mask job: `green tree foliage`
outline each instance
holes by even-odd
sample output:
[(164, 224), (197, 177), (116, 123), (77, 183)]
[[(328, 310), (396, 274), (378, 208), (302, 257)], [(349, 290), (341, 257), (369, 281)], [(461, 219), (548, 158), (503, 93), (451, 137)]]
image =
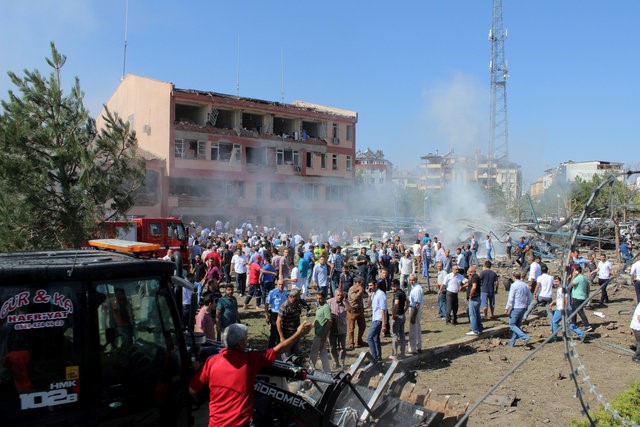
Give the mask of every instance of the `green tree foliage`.
[[(624, 391), (617, 395), (611, 403), (611, 410), (616, 410), (621, 417), (631, 422), (640, 423), (640, 382), (632, 384), (629, 389)], [(617, 421), (611, 413), (602, 408), (596, 412), (591, 414), (591, 416), (597, 426), (605, 427), (618, 426), (624, 425)], [(586, 427), (591, 425), (587, 419), (579, 421), (572, 421), (572, 426), (577, 427)]]
[[(609, 185), (604, 186), (595, 198), (591, 206), (590, 210), (595, 216), (608, 217), (611, 213), (611, 209), (618, 207), (626, 216), (627, 206), (638, 203), (639, 195), (638, 190), (628, 186), (623, 182), (616, 180)], [(572, 212), (577, 212), (581, 210), (587, 202), (594, 189), (604, 181), (606, 177), (599, 175), (594, 175), (590, 181), (585, 181), (578, 179), (572, 187), (570, 203)]]
[(61, 70), (66, 60), (51, 42), (51, 57), (45, 60), (53, 70), (47, 79), (38, 71), (24, 71), (24, 77), (11, 72), (7, 73), (19, 92), (8, 91), (8, 101), (1, 101), (0, 118), (0, 251), (15, 250), (72, 247), (78, 247), (91, 235), (97, 224), (106, 219), (123, 217), (133, 203), (132, 193), (144, 180), (144, 167), (142, 161), (135, 158), (137, 143), (135, 133), (118, 116), (106, 111), (104, 128), (99, 131), (84, 104), (78, 78), (67, 96), (61, 86)]

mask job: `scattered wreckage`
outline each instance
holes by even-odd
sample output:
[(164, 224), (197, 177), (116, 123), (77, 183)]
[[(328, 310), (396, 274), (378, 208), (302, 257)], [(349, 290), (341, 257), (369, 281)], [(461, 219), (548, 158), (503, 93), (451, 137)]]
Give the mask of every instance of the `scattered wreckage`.
[[(264, 369), (259, 373), (254, 389), (257, 397), (269, 398), (271, 416), (281, 425), (304, 425), (309, 427), (332, 426), (369, 426), (378, 425), (433, 426), (456, 422), (466, 412), (466, 406), (459, 407), (449, 402), (445, 396), (444, 400), (431, 398), (430, 394), (423, 396), (412, 396), (413, 385), (417, 382), (417, 372), (406, 369), (401, 361), (396, 360), (389, 363), (376, 363), (368, 352), (363, 352), (346, 372), (331, 373), (306, 370), (300, 366), (301, 360), (294, 357), (286, 361), (278, 361), (272, 366)], [(200, 357), (205, 359), (222, 348), (219, 342), (207, 340), (201, 348)]]

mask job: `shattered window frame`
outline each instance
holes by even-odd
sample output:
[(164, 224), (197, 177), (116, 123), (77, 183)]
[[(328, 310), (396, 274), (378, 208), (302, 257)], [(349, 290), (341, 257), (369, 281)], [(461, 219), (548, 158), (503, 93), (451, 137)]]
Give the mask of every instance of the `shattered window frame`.
[(184, 140), (182, 139), (176, 139), (174, 142), (174, 158), (184, 158)]
[(202, 160), (206, 159), (206, 141), (199, 141), (201, 140), (197, 141), (197, 159)]
[[(240, 156), (241, 152), (240, 148), (240, 144), (233, 144), (229, 142), (212, 142), (210, 151), (211, 153), (211, 161), (223, 161), (228, 162), (232, 160), (240, 161)], [(233, 158), (235, 153), (235, 160)]]

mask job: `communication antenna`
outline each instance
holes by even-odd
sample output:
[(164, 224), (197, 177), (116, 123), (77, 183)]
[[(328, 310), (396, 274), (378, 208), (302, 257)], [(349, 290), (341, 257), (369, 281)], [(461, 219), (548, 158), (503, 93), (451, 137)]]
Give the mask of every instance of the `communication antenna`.
[(284, 73), (284, 51), (282, 47), (281, 49), (281, 103), (284, 103), (285, 97), (285, 92)]
[(121, 78), (121, 82), (124, 78), (126, 69), (127, 43), (128, 37), (128, 0), (125, 0), (125, 21), (124, 42), (123, 67)]
[(240, 36), (238, 32), (237, 39), (237, 72), (236, 87), (236, 91), (238, 98), (240, 95)]
[(488, 156), (490, 169), (494, 168), (496, 160), (508, 160), (509, 151), (508, 146), (507, 92), (506, 86), (508, 74), (507, 65), (504, 49), (504, 45), (507, 34), (503, 24), (503, 13), (502, 0), (493, 0), (492, 15), (492, 27), (489, 32), (489, 40), (491, 44), (490, 77), (490, 132)]

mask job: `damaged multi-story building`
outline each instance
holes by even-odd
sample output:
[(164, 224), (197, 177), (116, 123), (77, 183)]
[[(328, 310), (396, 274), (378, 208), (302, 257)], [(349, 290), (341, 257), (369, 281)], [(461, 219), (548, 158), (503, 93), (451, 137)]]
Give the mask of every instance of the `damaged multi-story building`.
[[(178, 216), (185, 220), (209, 224), (218, 219), (236, 224), (247, 221), (266, 226), (278, 225), (290, 229), (305, 229), (324, 226), (346, 214), (348, 207), (345, 202), (353, 188), (357, 112), (296, 101), (287, 104), (222, 94), (210, 91), (179, 89), (171, 83), (129, 74), (120, 84), (106, 104), (107, 108), (130, 122), (137, 135), (140, 155), (146, 159), (146, 186), (138, 192), (135, 205), (129, 213), (133, 216)], [(103, 111), (97, 121), (101, 125)]]

